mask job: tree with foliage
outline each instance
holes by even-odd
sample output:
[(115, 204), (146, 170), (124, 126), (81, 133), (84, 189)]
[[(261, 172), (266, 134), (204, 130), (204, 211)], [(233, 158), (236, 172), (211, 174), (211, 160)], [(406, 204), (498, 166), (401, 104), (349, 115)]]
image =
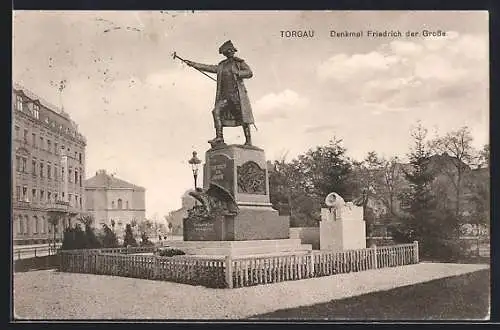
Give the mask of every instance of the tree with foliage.
[(346, 180), (351, 170), (350, 160), (345, 155), (346, 149), (342, 147), (342, 141), (334, 138), (327, 146), (320, 146), (301, 155), (289, 162), (285, 162), (284, 156), (280, 161), (275, 161), (269, 175), (270, 197), (274, 208), (282, 211), (287, 208), (290, 215), (290, 225), (294, 227), (317, 226), (320, 219), (320, 208), (327, 194), (334, 191), (349, 199), (352, 189)]
[(437, 201), (432, 188), (436, 175), (435, 169), (433, 169), (430, 162), (432, 154), (430, 145), (427, 141), (427, 130), (419, 123), (413, 130), (411, 134), (415, 143), (408, 156), (410, 163), (410, 170), (404, 170), (404, 176), (409, 183), (410, 189), (405, 197), (408, 207), (407, 211), (409, 215), (400, 230), (395, 232), (393, 236), (397, 242), (401, 240), (408, 242), (415, 240), (420, 242), (422, 256), (426, 256), (443, 258), (447, 260), (458, 256), (461, 252), (459, 242), (454, 235), (456, 227), (455, 223), (455, 219), (450, 211), (446, 209), (441, 209), (437, 207)]
[(126, 247), (130, 246), (135, 247), (137, 246), (137, 242), (133, 234), (132, 228), (130, 224), (127, 224), (125, 230), (125, 232), (123, 246)]

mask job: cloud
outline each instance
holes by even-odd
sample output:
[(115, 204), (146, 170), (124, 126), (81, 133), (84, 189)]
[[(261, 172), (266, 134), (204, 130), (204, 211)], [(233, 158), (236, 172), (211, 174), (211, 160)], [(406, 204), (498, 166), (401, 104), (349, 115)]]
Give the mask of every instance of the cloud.
[(393, 65), (399, 62), (400, 58), (398, 56), (390, 55), (385, 55), (375, 51), (364, 54), (356, 54), (349, 56), (345, 54), (339, 54), (332, 57), (327, 60), (318, 66), (318, 74), (321, 79), (332, 79), (340, 81), (347, 81), (350, 77), (359, 75), (360, 74), (379, 72), (387, 70)]
[(303, 132), (306, 134), (317, 133), (319, 133), (327, 131), (332, 131), (337, 127), (334, 125), (317, 125), (315, 126), (310, 126), (305, 128)]
[(308, 99), (291, 90), (287, 89), (279, 93), (270, 93), (265, 95), (255, 102), (255, 111), (260, 121), (266, 122), (281, 118), (288, 118), (290, 113), (295, 111), (308, 105), (309, 101)]
[(485, 96), (480, 91), (487, 88), (488, 72), (487, 52), (488, 48), (488, 38), (484, 35), (459, 34), (452, 31), (445, 37), (432, 37), (410, 41), (396, 40), (381, 46), (375, 51), (362, 54), (338, 54), (327, 59), (317, 67), (317, 78), (331, 90), (331, 97), (348, 102), (359, 103), (360, 107), (369, 104), (380, 104), (375, 110), (369, 107), (371, 114), (380, 114), (388, 112), (402, 111), (442, 102), (451, 98), (462, 99), (473, 97), (479, 98)]

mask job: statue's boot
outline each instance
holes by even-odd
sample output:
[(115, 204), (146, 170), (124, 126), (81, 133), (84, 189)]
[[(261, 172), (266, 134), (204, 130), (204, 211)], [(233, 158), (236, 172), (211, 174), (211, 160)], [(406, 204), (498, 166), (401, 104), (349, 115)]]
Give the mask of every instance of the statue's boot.
[(250, 126), (248, 125), (244, 125), (243, 127), (245, 138), (245, 145), (247, 145), (251, 146), (252, 144), (251, 137)]
[(216, 137), (213, 139), (208, 141), (211, 145), (215, 145), (224, 143), (223, 135), (223, 131), (222, 124), (220, 120), (215, 120)]

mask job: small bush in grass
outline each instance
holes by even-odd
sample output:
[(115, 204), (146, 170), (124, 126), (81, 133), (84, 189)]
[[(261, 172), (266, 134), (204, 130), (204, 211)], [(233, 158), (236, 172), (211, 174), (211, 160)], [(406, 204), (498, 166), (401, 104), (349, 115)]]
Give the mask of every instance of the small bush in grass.
[(141, 236), (141, 239), (140, 246), (154, 246), (154, 243), (149, 240), (149, 238), (145, 232), (143, 232)]
[(125, 247), (130, 246), (135, 247), (138, 245), (135, 239), (133, 234), (131, 225), (129, 224), (126, 225), (124, 240), (123, 245)]
[(177, 255), (185, 255), (185, 252), (181, 250), (177, 249), (163, 249), (158, 252), (159, 257), (160, 256), (165, 257), (171, 257)]

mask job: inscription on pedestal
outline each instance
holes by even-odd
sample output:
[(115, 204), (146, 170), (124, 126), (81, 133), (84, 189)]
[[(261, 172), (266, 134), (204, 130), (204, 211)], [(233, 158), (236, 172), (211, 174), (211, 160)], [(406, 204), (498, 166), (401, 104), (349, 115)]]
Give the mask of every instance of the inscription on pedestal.
[(261, 169), (257, 163), (252, 161), (248, 161), (242, 165), (237, 167), (238, 193), (257, 194), (266, 195), (266, 174), (265, 169)]
[(184, 219), (184, 241), (216, 241), (224, 239), (224, 228), (223, 230), (224, 223), (223, 216), (219, 216), (212, 218), (188, 218)]
[(234, 162), (233, 160), (224, 155), (219, 154), (209, 157), (209, 182), (214, 183), (224, 188), (234, 196), (234, 191), (233, 187), (234, 183), (234, 173), (233, 175)]

